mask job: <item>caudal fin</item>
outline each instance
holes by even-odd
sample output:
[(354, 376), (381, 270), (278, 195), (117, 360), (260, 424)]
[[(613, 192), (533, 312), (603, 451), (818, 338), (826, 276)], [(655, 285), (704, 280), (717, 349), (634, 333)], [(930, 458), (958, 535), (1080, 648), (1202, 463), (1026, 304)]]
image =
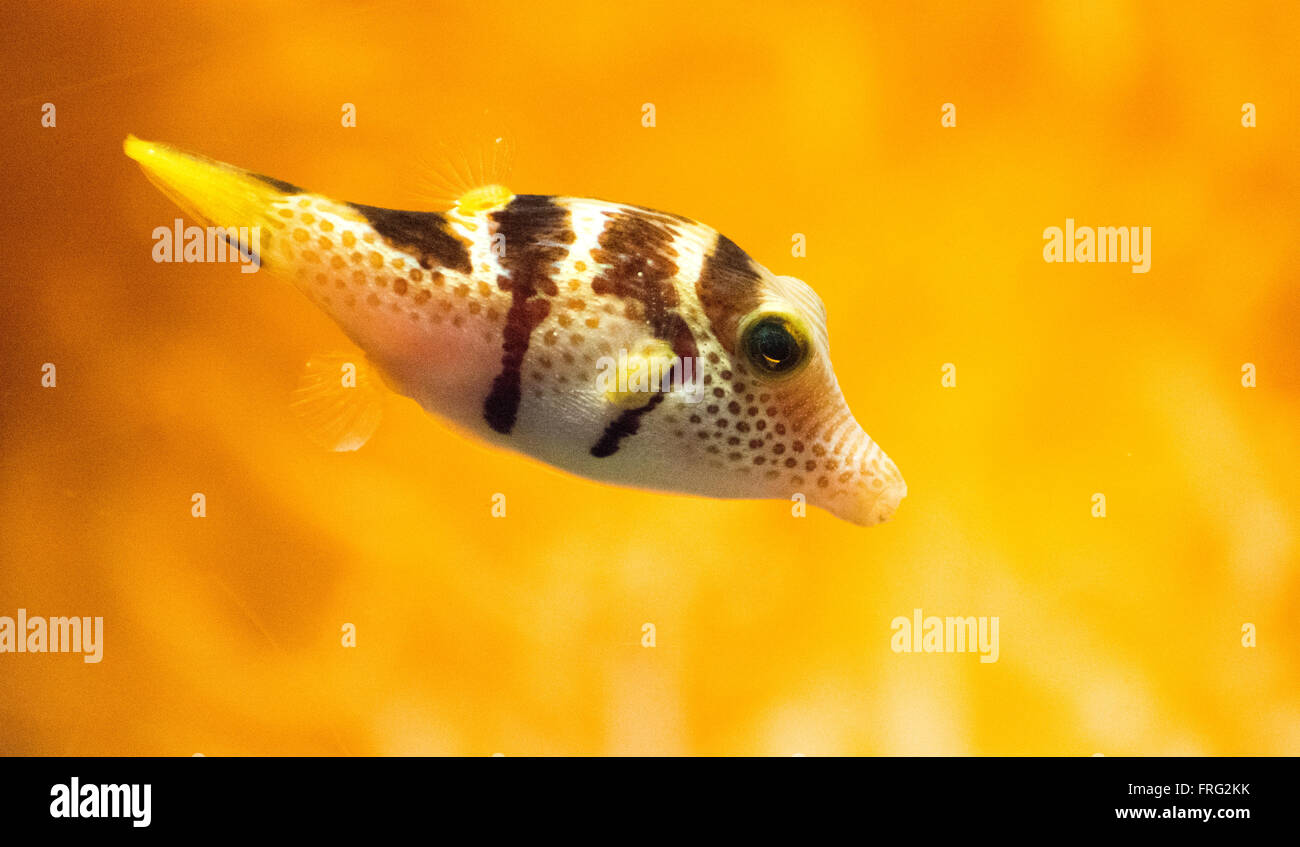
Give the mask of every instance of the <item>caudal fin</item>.
[(245, 170), (161, 143), (142, 140), (129, 134), (124, 143), (124, 153), (139, 164), (150, 181), (196, 222), (225, 227), (260, 226), (265, 224), (272, 205), (286, 195), (304, 193), (297, 186)]

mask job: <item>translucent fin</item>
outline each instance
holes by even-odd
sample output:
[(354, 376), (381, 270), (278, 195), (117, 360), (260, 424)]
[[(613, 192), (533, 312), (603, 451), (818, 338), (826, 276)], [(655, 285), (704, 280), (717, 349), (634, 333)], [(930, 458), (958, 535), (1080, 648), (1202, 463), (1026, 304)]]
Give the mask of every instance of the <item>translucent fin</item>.
[(332, 353), (314, 357), (309, 360), (290, 401), (290, 409), (299, 420), (308, 436), (317, 445), (334, 452), (348, 452), (357, 450), (367, 442), (381, 422), (388, 395), (379, 375), (360, 353)]
[(413, 163), (413, 193), (420, 204), (442, 212), (457, 206), (463, 198), (477, 196), (475, 191), (491, 186), (498, 193), (508, 193), (502, 186), (509, 185), (513, 164), (513, 151), (508, 132), (485, 118), (444, 136), (433, 142), (427, 154), (416, 157)]

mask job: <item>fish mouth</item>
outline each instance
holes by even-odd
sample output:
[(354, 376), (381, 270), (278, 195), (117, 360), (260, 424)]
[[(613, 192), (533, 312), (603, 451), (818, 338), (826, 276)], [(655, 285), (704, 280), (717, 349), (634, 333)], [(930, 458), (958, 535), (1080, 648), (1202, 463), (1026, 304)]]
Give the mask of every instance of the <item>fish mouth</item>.
[(897, 510), (902, 500), (906, 497), (908, 490), (906, 483), (900, 478), (885, 483), (883, 488), (848, 499), (837, 498), (823, 506), (837, 516), (859, 526), (867, 527), (876, 526), (889, 520)]
[(889, 484), (876, 499), (870, 512), (874, 518), (874, 524), (882, 523), (890, 519), (896, 511), (902, 500), (906, 497), (908, 489), (906, 483), (900, 479), (899, 481)]
[(833, 494), (818, 504), (838, 517), (859, 526), (872, 527), (891, 519), (908, 493), (908, 486), (894, 463), (875, 446), (871, 449), (875, 455), (871, 470), (867, 474), (867, 485), (853, 488), (840, 494)]
[(908, 493), (908, 487), (896, 464), (858, 424), (850, 419), (854, 431), (848, 438), (845, 451), (848, 455), (847, 466), (856, 469), (860, 475), (857, 480), (830, 494), (824, 507), (841, 518), (860, 526), (876, 526), (890, 519)]

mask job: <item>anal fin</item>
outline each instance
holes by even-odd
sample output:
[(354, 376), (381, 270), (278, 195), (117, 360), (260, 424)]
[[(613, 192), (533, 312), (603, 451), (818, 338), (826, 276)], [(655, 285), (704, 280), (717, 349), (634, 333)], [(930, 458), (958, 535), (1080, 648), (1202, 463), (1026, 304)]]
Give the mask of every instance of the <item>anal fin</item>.
[(379, 375), (361, 353), (332, 353), (313, 357), (308, 362), (290, 401), (290, 409), (299, 420), (311, 441), (332, 452), (348, 452), (357, 450), (367, 442), (381, 423), (388, 395)]

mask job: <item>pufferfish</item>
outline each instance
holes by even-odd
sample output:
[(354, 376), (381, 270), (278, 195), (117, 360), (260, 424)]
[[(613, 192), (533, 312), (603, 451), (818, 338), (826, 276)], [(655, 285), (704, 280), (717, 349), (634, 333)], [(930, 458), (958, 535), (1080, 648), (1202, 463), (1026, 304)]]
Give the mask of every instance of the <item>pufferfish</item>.
[[(811, 287), (796, 278), (774, 275), (724, 235), (689, 218), (630, 205), (557, 196), (512, 193), (498, 184), (470, 190), (445, 211), (402, 211), (334, 200), (285, 182), (129, 135), (123, 149), (158, 187), (195, 220), (226, 228), (257, 227), (260, 267), (290, 280), (359, 346), (387, 386), (473, 436), (592, 480), (659, 491), (725, 498), (804, 500), (858, 525), (875, 525), (890, 517), (908, 490), (896, 466), (858, 424), (846, 403), (830, 361), (825, 307)], [(634, 381), (597, 378), (610, 360), (653, 365), (670, 377), (692, 369), (692, 380)], [(338, 449), (355, 449), (376, 425), (374, 414), (355, 413), (335, 442)], [(314, 416), (327, 418), (345, 402), (329, 394)], [(326, 369), (316, 385), (337, 382)]]

